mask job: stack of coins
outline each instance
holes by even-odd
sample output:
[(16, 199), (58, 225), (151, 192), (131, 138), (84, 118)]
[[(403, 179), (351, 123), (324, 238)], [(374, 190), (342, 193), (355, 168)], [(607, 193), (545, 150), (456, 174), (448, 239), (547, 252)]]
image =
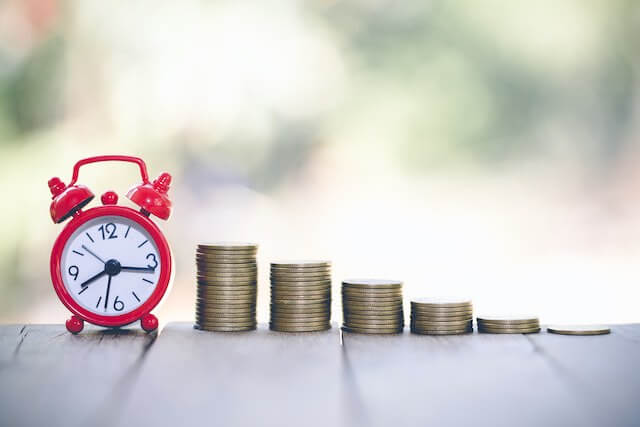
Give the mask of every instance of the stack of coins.
[(342, 329), (347, 332), (377, 334), (390, 334), (402, 332), (404, 327), (402, 290), (402, 281), (382, 280), (359, 279), (342, 281), (343, 325)]
[(331, 263), (327, 261), (284, 261), (271, 263), (271, 310), (270, 329), (282, 332), (309, 332), (326, 330), (331, 328), (330, 320), (331, 314)]
[(422, 298), (411, 301), (411, 333), (430, 335), (446, 335), (463, 334), (473, 331), (473, 309), (471, 301), (466, 299), (452, 298)]
[(495, 317), (491, 316), (484, 316), (482, 317), (477, 317), (478, 331), (483, 333), (506, 334), (535, 333), (540, 332), (540, 328), (539, 319), (534, 316), (499, 316)]
[(254, 330), (256, 326), (257, 272), (256, 254), (258, 245), (241, 243), (198, 244), (196, 255), (197, 275), (196, 328), (209, 331), (241, 331)]

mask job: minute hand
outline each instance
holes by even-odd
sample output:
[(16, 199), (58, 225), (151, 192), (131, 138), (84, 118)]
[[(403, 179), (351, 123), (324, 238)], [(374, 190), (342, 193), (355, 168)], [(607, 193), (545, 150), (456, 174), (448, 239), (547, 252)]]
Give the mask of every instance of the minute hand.
[(155, 268), (151, 267), (136, 267), (126, 266), (122, 266), (121, 269), (123, 271), (128, 271), (147, 272), (154, 272), (155, 270)]

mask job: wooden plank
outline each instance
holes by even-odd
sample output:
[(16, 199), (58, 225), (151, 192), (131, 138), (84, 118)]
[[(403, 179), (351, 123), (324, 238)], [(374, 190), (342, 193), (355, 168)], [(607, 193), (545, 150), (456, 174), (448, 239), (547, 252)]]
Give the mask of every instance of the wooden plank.
[(572, 389), (556, 376), (525, 336), (477, 334), (458, 336), (422, 336), (408, 333), (394, 336), (367, 336), (345, 333), (343, 351), (343, 376), (351, 378), (351, 390), (344, 393), (353, 395), (352, 400), (358, 402), (360, 416), (356, 420), (360, 425), (377, 426), (401, 425), (512, 426), (599, 425), (592, 422), (589, 411), (574, 398)]
[(120, 413), (118, 407), (122, 400), (126, 399), (148, 348), (155, 338), (155, 334), (148, 335), (138, 330), (107, 330), (90, 327), (77, 336), (69, 334), (63, 325), (9, 325), (0, 327), (0, 426), (91, 426), (111, 425), (117, 420)]
[(123, 409), (122, 426), (143, 423), (147, 425), (169, 425), (192, 426), (209, 425), (232, 426), (335, 426), (340, 425), (341, 408), (340, 359), (339, 333), (336, 328), (329, 331), (304, 334), (288, 334), (269, 331), (263, 325), (257, 331), (237, 333), (217, 333), (194, 330), (191, 323), (167, 324), (149, 355), (134, 389), (135, 400), (130, 400)]
[(636, 404), (640, 393), (640, 370), (637, 365), (640, 360), (640, 325), (622, 325), (612, 327), (610, 335), (594, 336), (568, 336), (545, 333), (528, 336), (536, 350), (551, 368), (558, 378), (562, 378), (569, 385), (581, 407), (589, 408), (594, 418), (594, 423), (600, 425), (633, 426), (640, 424), (640, 405)]

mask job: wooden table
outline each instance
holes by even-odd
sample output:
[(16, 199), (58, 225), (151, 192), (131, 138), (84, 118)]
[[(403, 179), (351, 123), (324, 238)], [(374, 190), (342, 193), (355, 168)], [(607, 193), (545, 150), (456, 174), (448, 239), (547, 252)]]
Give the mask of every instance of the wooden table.
[(0, 325), (0, 426), (225, 426), (449, 426), (640, 426), (640, 325), (613, 326), (610, 336), (576, 337), (549, 334), (517, 335), (416, 336), (407, 332), (394, 336), (366, 336), (345, 333), (342, 345), (338, 327), (323, 333), (287, 334), (268, 331), (265, 327), (250, 333), (211, 333), (194, 330), (190, 323), (172, 323), (159, 334), (148, 335), (136, 330), (111, 331), (94, 328), (75, 336), (68, 334), (62, 325)]

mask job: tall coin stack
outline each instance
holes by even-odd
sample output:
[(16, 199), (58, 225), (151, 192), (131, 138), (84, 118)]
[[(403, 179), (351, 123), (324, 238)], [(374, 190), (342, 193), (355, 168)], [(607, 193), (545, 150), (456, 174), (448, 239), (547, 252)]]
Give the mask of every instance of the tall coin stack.
[(411, 301), (411, 333), (430, 335), (448, 335), (461, 334), (472, 332), (473, 312), (471, 300), (452, 298), (422, 298)]
[(331, 314), (331, 263), (327, 261), (285, 261), (271, 263), (271, 312), (270, 329), (283, 332), (307, 332), (327, 330), (331, 328), (330, 320)]
[(377, 334), (390, 334), (403, 332), (404, 325), (402, 287), (402, 282), (391, 280), (375, 280), (366, 279), (362, 280), (346, 280), (342, 282), (343, 325), (342, 329), (347, 332)]
[(196, 251), (197, 279), (196, 328), (209, 331), (247, 331), (256, 329), (257, 269), (256, 257), (257, 245), (240, 243), (220, 243), (216, 244), (199, 244)]
[(485, 316), (481, 317), (477, 317), (478, 332), (498, 334), (509, 334), (532, 333), (536, 333), (540, 332), (540, 326), (538, 317), (534, 316), (500, 316), (494, 317)]

